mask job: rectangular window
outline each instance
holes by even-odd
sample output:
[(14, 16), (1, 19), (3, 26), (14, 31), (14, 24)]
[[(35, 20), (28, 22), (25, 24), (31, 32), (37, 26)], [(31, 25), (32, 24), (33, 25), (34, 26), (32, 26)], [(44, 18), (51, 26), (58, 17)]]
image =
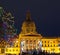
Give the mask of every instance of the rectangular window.
[(55, 48), (55, 43), (54, 46)]
[(45, 42), (46, 44), (46, 41)]
[(49, 48), (49, 43), (48, 46)]
[(43, 41), (42, 42), (43, 44)]
[(49, 41), (48, 42), (49, 44)]
[(45, 46), (46, 48), (46, 43)]
[(43, 45), (42, 46), (43, 48)]

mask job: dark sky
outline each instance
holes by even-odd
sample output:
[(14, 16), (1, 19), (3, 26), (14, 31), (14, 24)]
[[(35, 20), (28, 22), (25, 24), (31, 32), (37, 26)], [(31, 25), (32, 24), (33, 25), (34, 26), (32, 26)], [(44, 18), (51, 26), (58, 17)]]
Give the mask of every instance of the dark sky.
[(27, 10), (30, 9), (31, 15), (33, 16), (31, 16), (34, 21), (35, 21), (37, 28), (38, 33), (40, 33), (45, 36), (60, 36), (60, 1), (56, 0), (52, 1), (54, 0), (0, 0), (0, 5), (6, 10), (11, 12), (15, 18), (15, 27), (17, 28), (18, 32), (18, 34), (21, 30), (21, 25), (22, 23), (25, 19), (25, 15)]

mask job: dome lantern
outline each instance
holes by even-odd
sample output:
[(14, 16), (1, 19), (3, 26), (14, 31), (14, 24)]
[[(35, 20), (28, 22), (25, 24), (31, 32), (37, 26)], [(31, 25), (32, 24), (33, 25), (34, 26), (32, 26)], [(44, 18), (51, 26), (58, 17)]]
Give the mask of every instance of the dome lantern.
[(25, 34), (30, 33), (36, 33), (36, 27), (34, 22), (31, 18), (31, 15), (29, 9), (26, 14), (26, 19), (23, 23), (22, 25), (22, 29), (21, 33)]

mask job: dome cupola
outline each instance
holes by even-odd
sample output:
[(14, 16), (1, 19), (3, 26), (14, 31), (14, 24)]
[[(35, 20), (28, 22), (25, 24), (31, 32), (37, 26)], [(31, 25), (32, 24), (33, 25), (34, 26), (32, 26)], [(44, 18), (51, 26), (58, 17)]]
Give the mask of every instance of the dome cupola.
[(31, 18), (31, 15), (29, 9), (26, 14), (26, 19), (23, 23), (22, 25), (22, 29), (21, 33), (25, 34), (30, 33), (36, 33), (36, 27), (34, 22)]

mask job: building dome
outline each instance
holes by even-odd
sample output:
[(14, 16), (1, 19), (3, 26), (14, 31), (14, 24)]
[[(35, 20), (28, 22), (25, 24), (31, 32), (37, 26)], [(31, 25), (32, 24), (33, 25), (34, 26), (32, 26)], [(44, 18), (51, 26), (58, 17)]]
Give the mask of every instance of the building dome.
[(26, 18), (27, 19), (23, 22), (22, 27), (22, 32), (20, 32), (24, 34), (25, 32), (25, 34), (30, 33), (36, 33), (36, 27), (34, 22), (31, 18), (31, 16), (30, 11), (27, 11)]

